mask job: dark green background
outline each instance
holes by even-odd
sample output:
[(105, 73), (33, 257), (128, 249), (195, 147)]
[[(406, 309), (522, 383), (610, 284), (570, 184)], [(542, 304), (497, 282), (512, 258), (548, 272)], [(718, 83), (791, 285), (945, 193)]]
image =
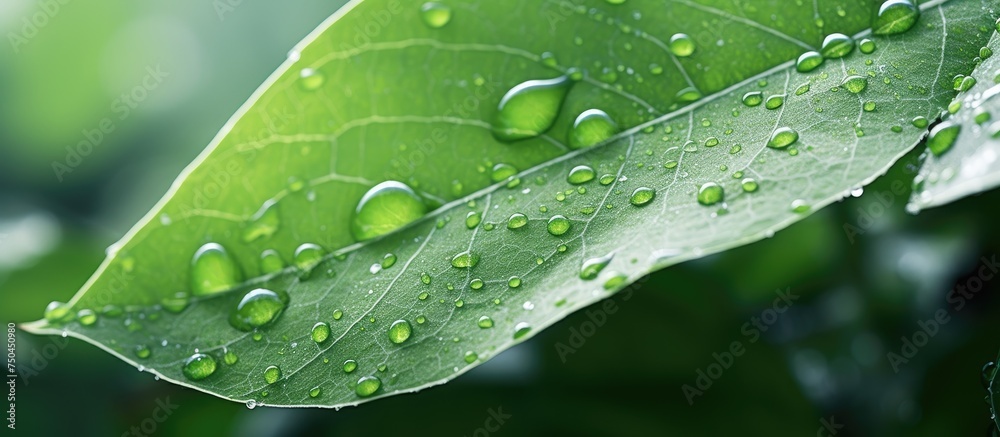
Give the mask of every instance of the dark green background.
[[(843, 425), (836, 435), (982, 435), (990, 424), (978, 370), (1000, 347), (993, 322), (1000, 316), (999, 279), (989, 282), (962, 311), (952, 311), (945, 294), (1000, 251), (996, 214), (1000, 194), (993, 192), (912, 217), (902, 211), (909, 193), (893, 194), (893, 184), (909, 186), (919, 149), (858, 197), (836, 204), (763, 242), (659, 272), (612, 299), (618, 309), (564, 364), (556, 348), (589, 320), (583, 311), (449, 384), (340, 411), (253, 409), (159, 381), (80, 341), (17, 334), (17, 356), (23, 372), (38, 372), (17, 385), (17, 430), (26, 435), (121, 435), (151, 416), (159, 398), (179, 406), (152, 435), (474, 435), (495, 410), (511, 416), (494, 435), (566, 434), (597, 435), (816, 435), (824, 418)], [(290, 47), (341, 5), (341, 1), (243, 2), (220, 16), (211, 1), (66, 3), (16, 54), (10, 44), (0, 44), (0, 311), (4, 323), (36, 320), (49, 300), (68, 300), (100, 263), (104, 250), (141, 217), (257, 86), (281, 63)], [(115, 96), (141, 82), (146, 66), (160, 64), (171, 74), (61, 183), (50, 165), (65, 158), (65, 149), (108, 115)], [(939, 308), (949, 308), (952, 320), (896, 374), (885, 355), (899, 350), (902, 336), (911, 336)], [(748, 350), (690, 407), (681, 390), (735, 340)], [(756, 344), (740, 333), (742, 325), (771, 306), (778, 288), (802, 296)], [(23, 18), (42, 10), (38, 3), (23, 1), (0, 5), (0, 31), (21, 32)], [(877, 212), (883, 203), (890, 203), (868, 231), (850, 241), (843, 225), (859, 225), (860, 211)], [(37, 358), (45, 349), (56, 352), (52, 359)]]

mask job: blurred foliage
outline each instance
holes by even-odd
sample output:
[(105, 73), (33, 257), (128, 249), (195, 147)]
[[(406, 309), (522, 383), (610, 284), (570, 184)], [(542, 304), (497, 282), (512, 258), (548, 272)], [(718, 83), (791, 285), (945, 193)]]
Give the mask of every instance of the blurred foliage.
[[(159, 398), (178, 406), (157, 428), (154, 435), (389, 435), (400, 434), (473, 435), (498, 410), (510, 415), (497, 435), (623, 435), (816, 435), (826, 418), (844, 426), (836, 435), (981, 435), (990, 424), (979, 372), (998, 350), (995, 322), (1000, 315), (999, 281), (989, 281), (960, 312), (945, 301), (950, 289), (976, 275), (982, 260), (1000, 253), (1000, 232), (996, 223), (1000, 193), (993, 191), (911, 217), (902, 210), (909, 193), (893, 195), (892, 183), (910, 184), (917, 156), (914, 152), (855, 198), (836, 204), (765, 241), (655, 273), (629, 293), (613, 297), (619, 309), (563, 363), (556, 347), (589, 320), (584, 310), (447, 385), (342, 411), (247, 408), (157, 380), (95, 347), (57, 337), (17, 336), (18, 361), (34, 374), (17, 386), (17, 429), (28, 435), (122, 435), (151, 416)], [(0, 315), (4, 321), (29, 322), (48, 299), (68, 299), (103, 259), (103, 250), (137, 220), (258, 84), (284, 59), (287, 48), (340, 6), (340, 2), (244, 3), (220, 19), (211, 2), (187, 0), (169, 3), (71, 2), (16, 56), (6, 45), (0, 53), (0, 157)], [(150, 95), (150, 103), (121, 123), (80, 169), (58, 184), (49, 164), (108, 112), (115, 95), (132, 86), (150, 62), (170, 63), (178, 80)], [(681, 390), (734, 341), (743, 341), (747, 351), (690, 407)], [(902, 336), (911, 337), (939, 308), (947, 308), (952, 319), (896, 373), (886, 355), (900, 352)], [(779, 288), (801, 296), (756, 343), (748, 342), (740, 327), (769, 308)], [(0, 5), (0, 28), (5, 35), (39, 6), (23, 0)], [(852, 242), (843, 226), (869, 224)]]

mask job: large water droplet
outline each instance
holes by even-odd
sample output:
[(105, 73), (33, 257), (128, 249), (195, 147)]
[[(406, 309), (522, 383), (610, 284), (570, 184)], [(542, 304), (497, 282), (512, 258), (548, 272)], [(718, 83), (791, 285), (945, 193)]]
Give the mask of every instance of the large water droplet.
[(217, 243), (207, 243), (199, 248), (192, 259), (192, 293), (197, 296), (204, 296), (226, 291), (233, 288), (241, 282), (242, 275), (236, 263), (223, 246)]
[(796, 63), (796, 70), (803, 73), (812, 71), (819, 67), (824, 61), (824, 57), (819, 52), (813, 51), (808, 51), (799, 56)]
[(346, 360), (343, 364), (342, 368), (345, 373), (351, 373), (356, 370), (358, 366), (357, 362), (354, 360)]
[(478, 226), (481, 222), (481, 216), (478, 212), (474, 211), (470, 211), (467, 215), (465, 219), (465, 224), (468, 229), (473, 229)]
[(712, 182), (707, 182), (700, 187), (697, 196), (697, 201), (701, 204), (707, 206), (714, 205), (724, 200), (724, 189), (716, 183)]
[(650, 202), (655, 198), (655, 190), (651, 188), (645, 187), (637, 187), (633, 192), (630, 197), (630, 204), (637, 206), (642, 206), (646, 205)]
[(559, 236), (564, 234), (570, 229), (571, 225), (570, 221), (565, 216), (559, 215), (555, 215), (549, 219), (547, 225), (547, 229), (550, 234), (555, 236)]
[(585, 165), (580, 165), (573, 168), (568, 175), (567, 180), (570, 184), (579, 185), (590, 181), (594, 179), (596, 175), (594, 169)]
[(766, 145), (771, 148), (780, 149), (787, 147), (796, 142), (799, 138), (797, 131), (787, 127), (783, 127), (776, 129)]
[(927, 148), (936, 156), (940, 156), (949, 150), (956, 141), (961, 129), (961, 125), (953, 123), (948, 120), (939, 124), (932, 129), (927, 140)]
[(455, 255), (451, 261), (452, 266), (456, 268), (470, 268), (476, 265), (479, 260), (479, 256), (469, 251), (465, 251)]
[(320, 246), (310, 243), (304, 243), (297, 248), (294, 254), (294, 262), (296, 267), (304, 271), (309, 271), (322, 261), (325, 252)]
[(378, 377), (372, 376), (366, 376), (361, 378), (360, 378), (355, 389), (356, 394), (360, 397), (367, 397), (373, 395), (381, 386), (381, 381)]
[(682, 33), (677, 33), (670, 38), (669, 45), (670, 50), (675, 56), (682, 57), (686, 57), (692, 55), (695, 50), (695, 43), (691, 37)]
[(842, 58), (850, 53), (855, 48), (855, 41), (849, 36), (839, 33), (835, 33), (827, 36), (822, 44), (820, 51), (825, 58), (832, 59)]
[(328, 339), (330, 335), (331, 330), (328, 324), (324, 322), (317, 322), (313, 327), (311, 331), (311, 338), (317, 343), (322, 343)]
[(752, 92), (747, 92), (742, 98), (743, 103), (747, 106), (752, 107), (760, 105), (763, 101), (763, 96), (762, 92), (756, 91)]
[(492, 319), (488, 316), (481, 316), (477, 322), (477, 326), (482, 329), (488, 329), (493, 327), (494, 323)]
[(852, 75), (845, 77), (841, 84), (846, 90), (854, 94), (858, 94), (865, 90), (868, 84), (868, 81), (866, 77), (858, 75)]
[(273, 384), (277, 382), (281, 377), (281, 371), (279, 367), (274, 365), (270, 365), (264, 370), (263, 375), (267, 384)]
[(217, 364), (214, 358), (208, 355), (200, 353), (197, 353), (187, 358), (182, 368), (182, 372), (189, 380), (196, 381), (204, 379), (213, 374), (217, 368)]
[(910, 0), (889, 0), (881, 5), (872, 27), (874, 35), (889, 35), (902, 33), (913, 27), (919, 18), (919, 8), (913, 4)]
[(528, 219), (525, 214), (519, 213), (514, 213), (508, 218), (507, 225), (508, 229), (518, 229), (528, 224)]
[(388, 331), (389, 340), (396, 344), (400, 344), (409, 339), (412, 333), (412, 327), (408, 321), (400, 319), (392, 323)]
[(500, 101), (493, 125), (493, 135), (501, 141), (512, 141), (535, 137), (547, 131), (553, 124), (561, 108), (564, 99), (574, 82), (567, 76), (562, 76), (557, 78), (544, 80), (532, 80), (524, 82), (510, 89)]
[(446, 25), (450, 20), (452, 16), (452, 11), (450, 7), (437, 2), (427, 2), (422, 5), (421, 10), (422, 19), (426, 25), (432, 28), (440, 28)]
[(256, 328), (268, 325), (274, 322), (285, 308), (288, 301), (287, 293), (280, 293), (267, 289), (259, 288), (248, 292), (231, 312), (229, 320), (233, 327), (242, 331), (251, 331)]
[(351, 228), (353, 236), (359, 241), (369, 240), (391, 232), (424, 216), (427, 211), (427, 206), (421, 198), (406, 184), (396, 181), (385, 181), (371, 188), (361, 199), (355, 211)]
[(597, 109), (590, 109), (583, 112), (576, 118), (572, 129), (569, 134), (569, 146), (574, 149), (589, 147), (604, 141), (618, 133), (618, 126), (608, 114), (601, 110)]

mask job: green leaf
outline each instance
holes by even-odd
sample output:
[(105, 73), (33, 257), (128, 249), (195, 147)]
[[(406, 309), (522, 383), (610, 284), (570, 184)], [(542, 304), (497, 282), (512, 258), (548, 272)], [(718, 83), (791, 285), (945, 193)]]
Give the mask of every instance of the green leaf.
[[(988, 43), (980, 47), (973, 47), (964, 54), (969, 63), (977, 64), (972, 74), (953, 77), (953, 86), (961, 92), (949, 107), (949, 111), (956, 110), (955, 114), (945, 113), (943, 122), (932, 129), (930, 144), (938, 143), (942, 145), (930, 149), (920, 173), (915, 180), (915, 189), (908, 209), (913, 211), (943, 205), (967, 196), (994, 188), (1000, 184), (1000, 96), (1000, 57), (993, 53), (1000, 51), (1000, 40), (995, 33)], [(945, 137), (949, 131), (958, 133), (952, 141)]]
[[(338, 407), (445, 382), (568, 315), (625, 287), (653, 270), (764, 238), (871, 181), (915, 145), (925, 131), (904, 123), (916, 116), (933, 117), (954, 96), (949, 77), (971, 71), (965, 53), (982, 45), (992, 31), (985, 0), (927, 2), (918, 24), (905, 34), (871, 37), (878, 49), (827, 61), (809, 73), (799, 73), (791, 61), (807, 49), (819, 49), (825, 31), (855, 33), (868, 25), (877, 5), (866, 2), (772, 2), (743, 11), (730, 3), (675, 1), (656, 6), (591, 2), (578, 13), (566, 3), (528, 1), (454, 3), (449, 21), (438, 29), (427, 26), (416, 6), (369, 0), (354, 4), (316, 32), (236, 116), (209, 150), (183, 174), (166, 198), (110, 252), (108, 260), (67, 307), (52, 307), (47, 319), (26, 326), (35, 333), (64, 333), (84, 339), (164, 379), (236, 401), (270, 405)], [(553, 78), (573, 66), (587, 71), (570, 90), (552, 128), (541, 137), (507, 144), (493, 139), (491, 124), (502, 94), (523, 81)], [(368, 189), (385, 180), (402, 180), (439, 207), (422, 219), (382, 237), (355, 244), (350, 232), (355, 207)], [(621, 126), (636, 126), (601, 145), (568, 152), (564, 144), (575, 116), (592, 107), (606, 111)], [(291, 267), (271, 273), (274, 258), (259, 259), (269, 249), (288, 262), (301, 244), (331, 252), (310, 270)], [(696, 49), (690, 57), (674, 59), (665, 44), (676, 31), (692, 36)], [(89, 326), (71, 316), (111, 304), (126, 311), (101, 314)], [(523, 171), (493, 182), (487, 170), (500, 163)], [(198, 249), (214, 267), (192, 274), (191, 260)], [(685, 107), (671, 96), (691, 97), (691, 83), (704, 98)], [(622, 68), (613, 84), (601, 83), (602, 67)], [(746, 107), (742, 97), (759, 91), (765, 103)], [(555, 73), (540, 54), (548, 49), (559, 57)], [(231, 292), (213, 293), (242, 278), (247, 280)], [(660, 60), (661, 75), (647, 71), (650, 60)], [(256, 300), (236, 310), (248, 290)], [(534, 37), (527, 29), (547, 29), (546, 38)], [(657, 326), (651, 319), (648, 336), (655, 343)], [(175, 297), (193, 289), (195, 298)]]

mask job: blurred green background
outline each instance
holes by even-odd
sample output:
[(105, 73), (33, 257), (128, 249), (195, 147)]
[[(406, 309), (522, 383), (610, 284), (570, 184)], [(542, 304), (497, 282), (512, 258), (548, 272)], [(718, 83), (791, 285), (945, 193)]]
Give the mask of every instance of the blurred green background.
[[(832, 206), (763, 242), (658, 272), (613, 298), (618, 309), (592, 332), (584, 310), (447, 385), (339, 411), (260, 408), (254, 409), (160, 381), (81, 341), (18, 334), (17, 430), (28, 435), (133, 435), (207, 435), (610, 435), (983, 435), (990, 425), (979, 368), (998, 354), (999, 280), (990, 281), (959, 310), (945, 299), (956, 284), (966, 284), (1000, 249), (997, 215), (1000, 193), (992, 192), (914, 216), (902, 212), (909, 193), (893, 193), (893, 184), (908, 186), (919, 158), (917, 150), (858, 196)], [(8, 0), (0, 2), (0, 29), (8, 40), (0, 48), (0, 309), (4, 323), (36, 320), (49, 300), (67, 301), (97, 267), (107, 248), (143, 215), (253, 91), (283, 61), (289, 48), (342, 5), (343, 1), (300, 0), (286, 3), (231, 0), (180, 0), (175, 2)], [(690, 405), (681, 386), (690, 385), (736, 340), (747, 349)], [(951, 317), (908, 362), (894, 369), (886, 354), (895, 353), (941, 308)], [(52, 163), (68, 163), (67, 147), (82, 141), (107, 116), (116, 126), (69, 172), (56, 172)], [(743, 327), (770, 309), (779, 289), (801, 296), (754, 342)], [(168, 75), (124, 116), (119, 96), (139, 85), (151, 65)], [(151, 420), (158, 405), (167, 402), (177, 406), (163, 421)], [(45, 24), (32, 33), (23, 20), (42, 13)], [(564, 349), (582, 329), (588, 335), (568, 353)], [(850, 236), (845, 224), (865, 232)]]

